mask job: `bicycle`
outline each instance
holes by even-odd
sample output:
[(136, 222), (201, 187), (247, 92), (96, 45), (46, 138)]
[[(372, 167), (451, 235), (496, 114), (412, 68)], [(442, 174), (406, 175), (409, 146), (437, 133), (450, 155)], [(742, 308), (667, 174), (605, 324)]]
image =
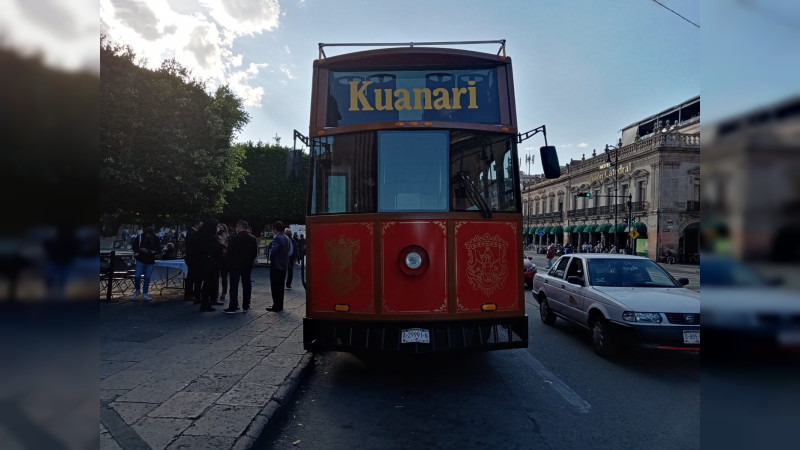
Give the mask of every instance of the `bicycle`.
[(659, 261), (670, 265), (674, 264), (676, 261), (674, 257), (670, 255), (668, 256), (664, 255), (663, 254), (659, 260)]

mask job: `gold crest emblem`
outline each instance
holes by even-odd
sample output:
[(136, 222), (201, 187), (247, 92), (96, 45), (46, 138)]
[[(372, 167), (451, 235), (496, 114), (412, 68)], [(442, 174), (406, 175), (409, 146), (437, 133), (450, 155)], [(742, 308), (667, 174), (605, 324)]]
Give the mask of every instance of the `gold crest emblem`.
[(489, 296), (499, 289), (503, 288), (508, 278), (507, 249), (509, 244), (498, 235), (491, 236), (488, 232), (482, 236), (477, 235), (465, 243), (468, 252), (467, 275), (469, 282), (473, 289), (482, 291), (485, 295)]
[(325, 275), (325, 282), (337, 296), (344, 297), (359, 285), (361, 280), (359, 275), (353, 272), (353, 266), (358, 254), (360, 248), (360, 244), (358, 240), (340, 235), (339, 237), (326, 241), (324, 246), (325, 250), (331, 262), (330, 272)]

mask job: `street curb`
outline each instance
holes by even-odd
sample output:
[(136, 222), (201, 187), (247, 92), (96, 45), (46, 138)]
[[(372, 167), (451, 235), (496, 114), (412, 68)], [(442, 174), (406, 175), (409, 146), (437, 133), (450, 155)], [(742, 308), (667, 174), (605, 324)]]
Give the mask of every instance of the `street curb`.
[(242, 436), (237, 440), (232, 448), (235, 450), (248, 450), (253, 448), (266, 428), (275, 416), (279, 413), (281, 409), (296, 391), (298, 387), (314, 366), (315, 358), (313, 353), (308, 352), (303, 356), (298, 364), (287, 377), (267, 404), (261, 410), (251, 422), (245, 430)]

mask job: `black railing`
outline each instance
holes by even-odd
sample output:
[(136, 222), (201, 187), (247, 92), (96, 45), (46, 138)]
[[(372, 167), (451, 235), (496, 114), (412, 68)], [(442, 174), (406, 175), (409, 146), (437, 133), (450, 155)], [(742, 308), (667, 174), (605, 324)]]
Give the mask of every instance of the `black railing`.
[(687, 201), (687, 203), (686, 207), (688, 212), (699, 212), (700, 210), (700, 201), (694, 200), (692, 201)]

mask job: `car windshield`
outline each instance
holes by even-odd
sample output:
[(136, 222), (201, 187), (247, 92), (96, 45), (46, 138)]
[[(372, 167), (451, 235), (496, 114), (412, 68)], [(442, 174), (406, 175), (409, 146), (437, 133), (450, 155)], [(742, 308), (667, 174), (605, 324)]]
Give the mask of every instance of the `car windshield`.
[(656, 288), (673, 287), (682, 287), (669, 274), (651, 260), (643, 258), (628, 259), (612, 258), (593, 258), (588, 261), (589, 282), (592, 286), (609, 287), (652, 287)]

